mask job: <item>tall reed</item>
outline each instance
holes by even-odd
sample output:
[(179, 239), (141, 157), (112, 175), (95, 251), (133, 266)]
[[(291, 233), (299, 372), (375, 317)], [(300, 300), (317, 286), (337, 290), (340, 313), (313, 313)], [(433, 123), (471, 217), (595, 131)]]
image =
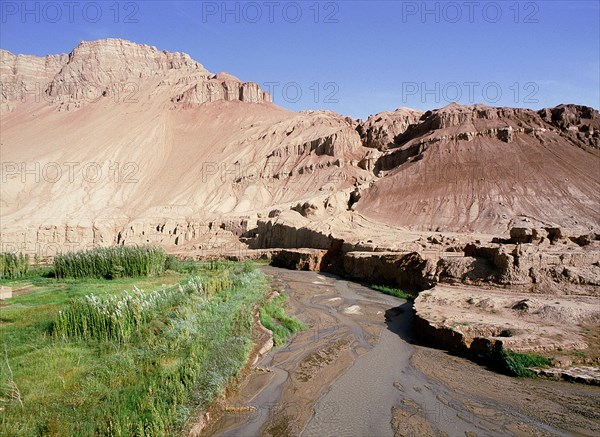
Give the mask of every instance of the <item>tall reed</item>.
[(54, 261), (54, 273), (57, 278), (84, 278), (88, 277), (103, 278), (131, 277), (157, 275), (163, 272), (165, 268), (166, 254), (163, 248), (157, 247), (135, 246), (123, 246), (119, 247), (95, 248), (91, 250), (57, 255)]
[(25, 276), (29, 270), (29, 255), (20, 253), (19, 254), (13, 253), (0, 253), (0, 278), (7, 279), (16, 279)]
[(163, 310), (180, 306), (192, 293), (206, 299), (236, 284), (229, 277), (229, 271), (221, 271), (211, 277), (192, 277), (186, 284), (147, 293), (135, 287), (132, 293), (128, 293), (123, 296), (110, 295), (106, 296), (87, 295), (81, 299), (75, 300), (64, 310), (60, 311), (52, 327), (52, 332), (55, 337), (65, 340), (69, 338), (85, 340), (103, 340), (124, 343)]

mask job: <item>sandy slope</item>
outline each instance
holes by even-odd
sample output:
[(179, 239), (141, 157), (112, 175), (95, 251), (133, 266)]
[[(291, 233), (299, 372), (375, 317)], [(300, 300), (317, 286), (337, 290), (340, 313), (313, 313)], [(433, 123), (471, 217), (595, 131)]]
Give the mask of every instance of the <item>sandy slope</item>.
[[(600, 157), (597, 149), (585, 149), (567, 138), (532, 111), (506, 108), (462, 107), (452, 105), (437, 111), (422, 123), (422, 128), (400, 140), (394, 151), (387, 153), (392, 168), (367, 191), (359, 203), (357, 210), (368, 216), (387, 223), (429, 230), (447, 230), (467, 232), (481, 230), (505, 231), (514, 223), (526, 219), (540, 224), (587, 228), (597, 228), (600, 223)], [(512, 130), (509, 142), (498, 138), (506, 128)]]

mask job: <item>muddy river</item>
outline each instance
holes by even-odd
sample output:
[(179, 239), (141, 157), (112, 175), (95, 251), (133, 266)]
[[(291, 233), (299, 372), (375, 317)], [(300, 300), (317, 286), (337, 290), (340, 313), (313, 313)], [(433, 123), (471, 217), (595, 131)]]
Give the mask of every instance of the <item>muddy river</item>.
[(210, 436), (392, 436), (433, 435), (466, 436), (525, 435), (600, 435), (600, 388), (563, 382), (511, 378), (496, 374), (461, 358), (413, 344), (410, 303), (333, 276), (312, 272), (299, 272), (268, 267), (263, 270), (273, 278), (273, 288), (290, 296), (290, 311), (309, 327), (296, 335), (288, 344), (265, 355), (240, 386), (236, 394), (226, 401), (225, 412), (207, 430)]

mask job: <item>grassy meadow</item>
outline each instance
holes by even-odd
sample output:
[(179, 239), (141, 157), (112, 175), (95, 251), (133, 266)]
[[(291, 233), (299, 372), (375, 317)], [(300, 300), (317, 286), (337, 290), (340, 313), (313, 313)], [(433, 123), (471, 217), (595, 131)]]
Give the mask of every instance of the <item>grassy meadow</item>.
[[(1, 359), (0, 365), (0, 436), (49, 435), (87, 436), (92, 435), (141, 436), (178, 435), (192, 413), (203, 411), (235, 380), (253, 348), (253, 312), (262, 305), (268, 305), (278, 327), (280, 319), (291, 326), (280, 303), (264, 302), (269, 290), (267, 277), (255, 269), (253, 264), (225, 262), (182, 263), (170, 258), (170, 269), (158, 274), (130, 278), (123, 275), (110, 279), (103, 277), (54, 278), (50, 272), (0, 282), (16, 290), (13, 298), (0, 302)], [(90, 261), (83, 257), (82, 264), (71, 265), (76, 270)]]

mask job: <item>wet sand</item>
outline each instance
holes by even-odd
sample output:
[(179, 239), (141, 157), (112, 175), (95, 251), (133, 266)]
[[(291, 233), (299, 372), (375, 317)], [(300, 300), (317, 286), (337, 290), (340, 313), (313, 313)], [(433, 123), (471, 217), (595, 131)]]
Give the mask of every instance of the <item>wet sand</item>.
[[(335, 277), (314, 272), (298, 272), (268, 267), (263, 270), (273, 277), (273, 288), (290, 296), (290, 311), (309, 326), (308, 330), (298, 334), (284, 347), (272, 351), (264, 357), (241, 385), (237, 394), (226, 401), (228, 410), (205, 433), (212, 436), (324, 436), (477, 435), (566, 435), (570, 434), (597, 435), (600, 430), (600, 388), (551, 381), (514, 379), (498, 375), (461, 358), (411, 344), (411, 305), (405, 301)], [(569, 400), (571, 407), (559, 403), (561, 396)], [(516, 395), (520, 402), (511, 401)]]

